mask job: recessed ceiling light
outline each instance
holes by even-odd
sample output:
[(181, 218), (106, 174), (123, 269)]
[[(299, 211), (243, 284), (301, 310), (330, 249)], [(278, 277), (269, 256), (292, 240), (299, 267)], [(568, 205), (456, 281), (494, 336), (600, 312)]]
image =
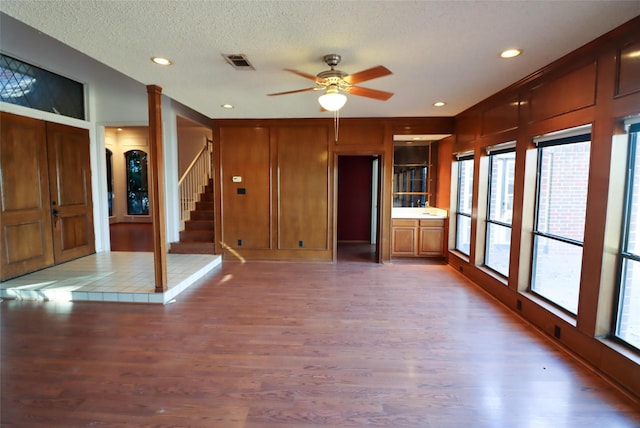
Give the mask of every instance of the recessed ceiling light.
[(503, 58), (512, 58), (518, 56), (522, 53), (522, 51), (518, 49), (508, 49), (501, 52), (500, 57)]
[(418, 136), (414, 137), (413, 136), (412, 140), (421, 140), (421, 137), (416, 137)]
[(441, 101), (439, 101), (432, 104), (436, 107), (442, 107), (446, 105), (446, 103)]
[(166, 66), (172, 65), (173, 63), (172, 61), (167, 58), (161, 57), (152, 57), (151, 60), (153, 62), (156, 64)]
[(117, 131), (121, 131), (124, 129), (122, 128), (117, 128)]
[(229, 104), (222, 104), (221, 107), (227, 109), (233, 109), (234, 107), (233, 105)]

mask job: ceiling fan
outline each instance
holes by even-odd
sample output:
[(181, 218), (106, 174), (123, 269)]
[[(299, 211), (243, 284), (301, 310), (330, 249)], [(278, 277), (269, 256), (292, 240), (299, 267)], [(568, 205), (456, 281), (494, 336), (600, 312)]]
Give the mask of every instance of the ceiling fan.
[(308, 88), (283, 92), (268, 94), (270, 96), (276, 96), (311, 91), (325, 91), (324, 95), (319, 97), (319, 102), (324, 110), (335, 111), (339, 110), (346, 103), (346, 93), (384, 101), (388, 100), (394, 93), (356, 86), (358, 83), (393, 74), (385, 67), (380, 65), (375, 67), (352, 74), (345, 73), (334, 68), (341, 62), (341, 56), (337, 54), (329, 54), (324, 56), (324, 61), (331, 69), (323, 71), (314, 76), (301, 71), (290, 69), (285, 70), (307, 79), (315, 81), (316, 86)]

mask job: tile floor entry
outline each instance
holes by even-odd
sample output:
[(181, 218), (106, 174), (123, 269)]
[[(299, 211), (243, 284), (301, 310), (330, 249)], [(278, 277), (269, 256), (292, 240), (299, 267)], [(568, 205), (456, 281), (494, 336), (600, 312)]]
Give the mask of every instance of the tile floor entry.
[(154, 279), (153, 252), (101, 252), (16, 278), (0, 282), (0, 297), (9, 299), (75, 301), (99, 301), (147, 303), (168, 303), (197, 280), (221, 264), (221, 255), (203, 255), (167, 254), (167, 267), (168, 291), (161, 293), (154, 292)]

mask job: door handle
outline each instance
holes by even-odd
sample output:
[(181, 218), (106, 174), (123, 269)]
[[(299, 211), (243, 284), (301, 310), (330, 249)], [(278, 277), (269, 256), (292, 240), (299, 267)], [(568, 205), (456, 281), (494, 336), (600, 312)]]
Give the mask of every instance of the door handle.
[(51, 213), (53, 217), (53, 227), (57, 229), (58, 228), (59, 218), (59, 212), (57, 208), (56, 203), (55, 201), (52, 201), (52, 204)]

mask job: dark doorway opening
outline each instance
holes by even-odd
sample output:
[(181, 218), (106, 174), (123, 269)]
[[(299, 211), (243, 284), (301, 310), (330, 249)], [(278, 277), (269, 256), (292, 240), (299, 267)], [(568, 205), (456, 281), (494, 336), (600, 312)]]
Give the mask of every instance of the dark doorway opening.
[(378, 207), (379, 191), (380, 164), (378, 156), (342, 155), (338, 157), (337, 192), (337, 228), (336, 236), (338, 261), (378, 262), (379, 258), (378, 238), (379, 224), (379, 211)]

